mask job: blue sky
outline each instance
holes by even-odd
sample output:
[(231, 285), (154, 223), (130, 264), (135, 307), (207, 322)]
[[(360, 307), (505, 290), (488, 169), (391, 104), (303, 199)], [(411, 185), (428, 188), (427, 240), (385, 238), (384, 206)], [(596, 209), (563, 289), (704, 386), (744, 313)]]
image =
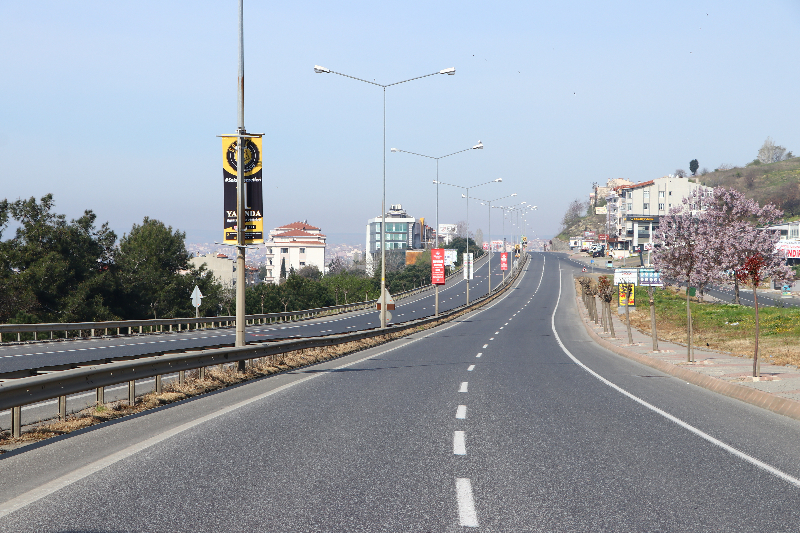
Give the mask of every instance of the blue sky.
[[(331, 234), (362, 234), (367, 219), (380, 214), (382, 163), (382, 89), (335, 75), (313, 74), (314, 64), (386, 84), (455, 66), (456, 76), (434, 76), (387, 89), (387, 146), (439, 157), (483, 141), (485, 148), (440, 161), (440, 180), (468, 186), (502, 177), (504, 182), (473, 190), (476, 196), (494, 198), (517, 192), (516, 200), (540, 206), (530, 221), (537, 235), (552, 236), (569, 201), (587, 196), (591, 182), (617, 177), (643, 182), (688, 166), (692, 158), (711, 170), (722, 163), (743, 164), (753, 159), (766, 137), (800, 154), (797, 51), (800, 47), (800, 4), (794, 0), (735, 1), (483, 2), (322, 2), (268, 3), (245, 0), (246, 128), (264, 134), (265, 226), (272, 227), (303, 218)], [(187, 240), (204, 242), (222, 238), (221, 135), (236, 127), (237, 1), (211, 2), (0, 2), (0, 199), (55, 194), (56, 209), (72, 218), (91, 208), (121, 235), (147, 215), (187, 232)], [(387, 153), (387, 203), (401, 203), (412, 216), (435, 218), (435, 162), (405, 154)], [(464, 220), (467, 208), (457, 189), (440, 191), (440, 222)], [(470, 226), (487, 232), (487, 208), (470, 205)], [(497, 211), (491, 222), (497, 236), (501, 220)]]

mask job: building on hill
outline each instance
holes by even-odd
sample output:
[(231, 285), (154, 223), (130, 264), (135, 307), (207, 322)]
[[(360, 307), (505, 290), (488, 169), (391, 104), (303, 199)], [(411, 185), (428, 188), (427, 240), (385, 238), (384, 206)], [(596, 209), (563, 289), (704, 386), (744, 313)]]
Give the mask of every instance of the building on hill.
[[(203, 255), (194, 257), (189, 260), (190, 265), (195, 268), (199, 268), (205, 264), (206, 269), (212, 272), (216, 280), (224, 287), (231, 288), (236, 286), (237, 271), (235, 258), (232, 258), (222, 253), (210, 253)], [(262, 282), (258, 276), (258, 267), (245, 265), (245, 276), (246, 286), (251, 286)]]
[(323, 273), (325, 269), (326, 237), (319, 228), (304, 222), (294, 222), (274, 229), (269, 232), (269, 240), (267, 244), (269, 263), (267, 267), (268, 276), (264, 280), (271, 283), (279, 283), (281, 263), (285, 263), (287, 274), (293, 267), (296, 271), (306, 266), (315, 266)]
[(610, 250), (624, 250), (634, 253), (642, 244), (647, 248), (652, 246), (654, 230), (658, 227), (660, 217), (668, 214), (671, 208), (681, 206), (683, 198), (689, 196), (695, 190), (700, 190), (702, 194), (709, 194), (714, 189), (699, 184), (690, 178), (670, 175), (644, 182), (615, 186), (606, 197), (606, 205), (607, 209), (606, 220), (608, 246)]

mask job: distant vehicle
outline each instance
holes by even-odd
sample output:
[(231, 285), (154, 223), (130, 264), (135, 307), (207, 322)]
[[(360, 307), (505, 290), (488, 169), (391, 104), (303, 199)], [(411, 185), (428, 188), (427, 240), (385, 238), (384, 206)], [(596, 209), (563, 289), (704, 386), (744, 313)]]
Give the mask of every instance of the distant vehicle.
[(601, 244), (594, 244), (588, 251), (589, 255), (593, 257), (605, 257), (605, 246)]

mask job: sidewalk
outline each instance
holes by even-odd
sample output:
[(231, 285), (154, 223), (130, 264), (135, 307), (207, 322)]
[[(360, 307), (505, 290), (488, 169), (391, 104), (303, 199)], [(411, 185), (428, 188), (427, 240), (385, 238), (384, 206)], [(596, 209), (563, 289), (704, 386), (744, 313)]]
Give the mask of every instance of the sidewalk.
[(652, 337), (636, 329), (632, 329), (633, 344), (628, 343), (627, 329), (612, 303), (613, 322), (616, 338), (612, 338), (610, 332), (604, 334), (601, 322), (596, 324), (591, 320), (580, 296), (576, 300), (580, 315), (589, 334), (597, 343), (613, 352), (688, 382), (800, 421), (800, 369), (792, 366), (779, 366), (762, 362), (760, 366), (761, 376), (757, 382), (752, 376), (752, 359), (696, 348), (693, 363), (686, 362), (686, 346), (660, 340), (658, 344), (659, 352), (653, 352)]

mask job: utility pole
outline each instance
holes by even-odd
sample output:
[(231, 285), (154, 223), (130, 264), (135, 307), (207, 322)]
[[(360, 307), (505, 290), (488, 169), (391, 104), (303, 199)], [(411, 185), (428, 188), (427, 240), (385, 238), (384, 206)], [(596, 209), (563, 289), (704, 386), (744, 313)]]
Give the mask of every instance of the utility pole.
[[(246, 268), (245, 257), (245, 206), (246, 192), (244, 180), (244, 165), (243, 148), (246, 138), (239, 137), (237, 144), (237, 275), (236, 302), (236, 327), (235, 346), (246, 346), (245, 331), (245, 287), (246, 279), (245, 272)], [(242, 135), (246, 133), (244, 122), (244, 54), (243, 31), (243, 0), (239, 0), (239, 42), (237, 91), (238, 95), (238, 115), (237, 134)], [(240, 361), (238, 366), (240, 371), (244, 371), (244, 361)]]

